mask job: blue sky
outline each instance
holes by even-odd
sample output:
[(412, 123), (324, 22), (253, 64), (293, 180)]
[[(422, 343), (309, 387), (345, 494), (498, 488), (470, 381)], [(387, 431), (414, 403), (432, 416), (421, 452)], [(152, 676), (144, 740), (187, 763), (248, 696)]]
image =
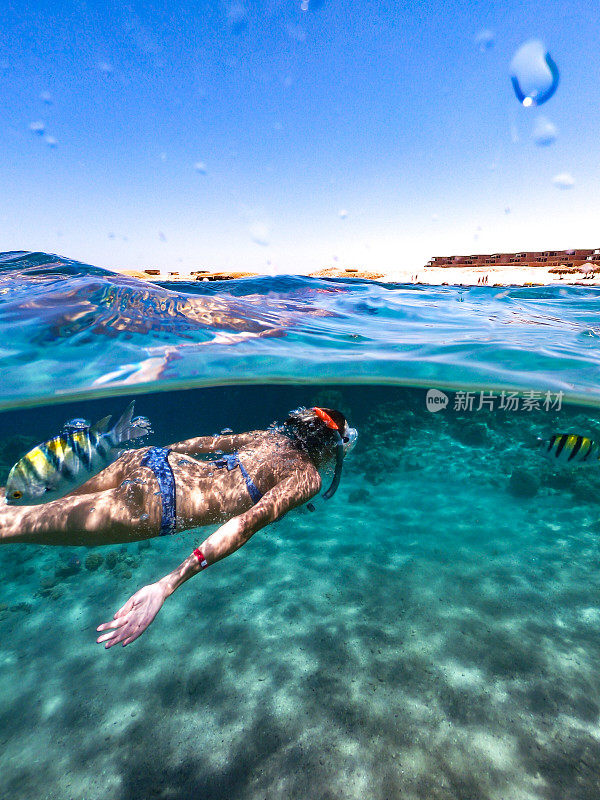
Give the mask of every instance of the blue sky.
[[(183, 2), (9, 2), (3, 4), (0, 64), (0, 249), (40, 249), (109, 268), (157, 267), (185, 271), (195, 267), (251, 269), (268, 272), (303, 272), (337, 263), (376, 269), (418, 268), (432, 255), (509, 250), (599, 246), (600, 184), (600, 13), (591, 2), (405, 2), (310, 0), (307, 12), (299, 0)], [(540, 108), (522, 108), (511, 89), (509, 65), (516, 50), (532, 37), (543, 40), (559, 68), (561, 79), (556, 94)], [(557, 127), (556, 141), (544, 148), (535, 143), (532, 132), (541, 115)], [(484, 30), (493, 32), (493, 46), (482, 49), (476, 38)], [(575, 181), (571, 188), (557, 188), (552, 179), (565, 173)]]

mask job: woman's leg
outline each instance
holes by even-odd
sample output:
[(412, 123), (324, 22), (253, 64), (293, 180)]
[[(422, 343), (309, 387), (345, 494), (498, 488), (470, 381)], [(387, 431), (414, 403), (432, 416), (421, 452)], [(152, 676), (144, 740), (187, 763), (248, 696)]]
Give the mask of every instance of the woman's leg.
[(146, 482), (146, 469), (131, 473), (125, 483), (115, 488), (83, 495), (74, 494), (49, 503), (36, 506), (5, 506), (0, 512), (0, 544), (6, 544), (22, 542), (48, 545), (89, 546), (129, 542), (153, 537), (159, 534), (161, 509), (160, 496), (156, 496)]

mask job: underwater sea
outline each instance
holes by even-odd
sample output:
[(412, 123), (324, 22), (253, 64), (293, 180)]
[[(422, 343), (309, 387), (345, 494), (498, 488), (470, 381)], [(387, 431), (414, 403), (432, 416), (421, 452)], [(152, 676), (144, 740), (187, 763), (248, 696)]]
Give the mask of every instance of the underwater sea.
[(173, 570), (206, 536), (206, 530), (105, 547), (0, 546), (0, 798), (15, 800), (252, 800), (282, 798), (321, 800), (598, 800), (600, 781), (600, 464), (555, 460), (538, 445), (559, 433), (579, 434), (600, 442), (600, 289), (576, 287), (435, 287), (282, 276), (219, 282), (151, 284), (40, 252), (0, 254), (0, 485), (23, 453), (57, 433), (68, 418), (119, 415), (130, 400), (153, 424), (147, 444), (162, 445), (191, 436), (266, 428), (300, 405), (339, 408), (359, 431), (358, 443), (345, 462), (341, 484), (332, 500), (315, 500), (315, 514), (301, 507), (258, 533), (239, 551), (186, 583), (167, 602), (150, 628), (133, 645), (105, 650), (95, 643), (97, 629), (134, 591)]

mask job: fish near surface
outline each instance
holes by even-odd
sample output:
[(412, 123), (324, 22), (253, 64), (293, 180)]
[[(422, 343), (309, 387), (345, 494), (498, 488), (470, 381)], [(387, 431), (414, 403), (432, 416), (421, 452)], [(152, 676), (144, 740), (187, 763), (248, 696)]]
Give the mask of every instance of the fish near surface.
[(10, 505), (37, 505), (58, 499), (73, 491), (111, 464), (120, 454), (119, 446), (128, 441), (145, 436), (151, 432), (149, 421), (144, 417), (133, 418), (134, 404), (133, 400), (115, 425), (109, 429), (111, 417), (107, 416), (92, 426), (86, 427), (67, 423), (60, 434), (37, 446), (24, 455), (12, 468), (8, 477), (6, 489), (6, 502)]

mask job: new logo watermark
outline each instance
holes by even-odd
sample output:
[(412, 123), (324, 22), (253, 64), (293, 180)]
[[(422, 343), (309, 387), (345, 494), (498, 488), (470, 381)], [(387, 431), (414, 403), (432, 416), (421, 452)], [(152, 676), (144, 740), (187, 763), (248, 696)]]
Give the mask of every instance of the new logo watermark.
[(428, 389), (426, 396), (426, 407), (430, 412), (435, 413), (447, 407), (449, 400), (448, 395), (437, 389)]
[[(484, 410), (497, 410), (510, 412), (517, 411), (561, 411), (563, 396), (563, 392), (539, 391), (532, 390), (520, 393), (508, 391), (497, 392), (489, 391), (459, 391), (455, 392), (452, 407), (453, 411), (461, 411), (476, 412)], [(450, 403), (450, 397), (443, 391), (436, 389), (429, 389), (426, 394), (426, 406), (428, 411), (435, 413), (446, 408)]]

